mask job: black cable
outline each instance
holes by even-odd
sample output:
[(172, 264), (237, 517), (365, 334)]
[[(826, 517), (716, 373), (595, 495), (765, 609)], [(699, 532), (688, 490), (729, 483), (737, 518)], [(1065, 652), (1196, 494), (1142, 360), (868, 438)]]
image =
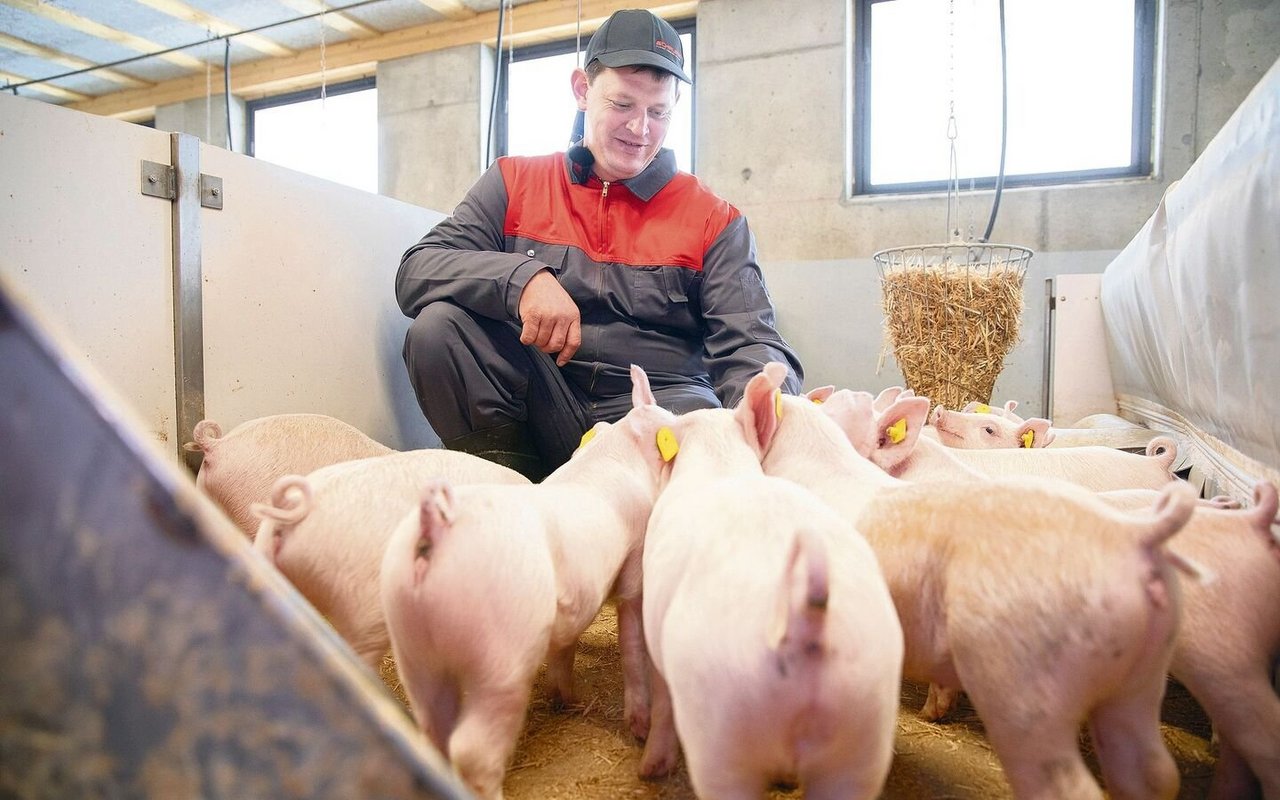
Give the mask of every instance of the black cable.
[(224, 40), (224, 98), (227, 150), (234, 153), (231, 123), (231, 118), (230, 59), (230, 38)]
[(1006, 33), (1004, 0), (999, 0), (998, 6), (999, 12), (1002, 92), (1001, 144), (999, 166), (992, 209), (985, 232), (980, 241), (985, 243), (989, 241), (994, 225), (1001, 197), (1004, 180), (1007, 139), (1007, 111), (1008, 99), (1007, 76)]
[(494, 132), (496, 125), (496, 116), (498, 97), (502, 74), (502, 51), (504, 20), (506, 4), (506, 0), (499, 0), (499, 13), (496, 39), (495, 62), (495, 75), (492, 92), (489, 123), (487, 127), (485, 154), (485, 160), (486, 168), (494, 162), (492, 157)]
[(383, 0), (360, 0), (344, 6), (331, 8), (317, 12), (230, 33), (209, 37), (203, 40), (105, 63), (49, 76), (27, 80), (16, 83), (6, 83), (0, 90), (13, 89), (24, 86), (51, 81), (135, 62), (203, 45), (220, 40), (228, 40), (233, 37), (264, 30), (329, 14), (336, 13), (385, 1)]

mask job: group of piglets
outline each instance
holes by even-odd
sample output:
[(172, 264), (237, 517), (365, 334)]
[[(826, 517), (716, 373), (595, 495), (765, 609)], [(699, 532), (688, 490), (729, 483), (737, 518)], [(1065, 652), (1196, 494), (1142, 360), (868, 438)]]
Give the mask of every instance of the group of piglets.
[(210, 420), (197, 425), (191, 446), (205, 453), (197, 482), (375, 669), (390, 647), (418, 725), (479, 798), (498, 798), (541, 665), (554, 703), (574, 704), (574, 658), (578, 639), (609, 600), (617, 606), (626, 724), (645, 745), (639, 772), (648, 779), (668, 775), (682, 755), (699, 798), (762, 797), (771, 785), (799, 783), (810, 798), (875, 798), (889, 773), (902, 679), (931, 684), (925, 717), (943, 718), (962, 689), (969, 696), (1017, 798), (1103, 798), (1102, 790), (1080, 754), (1079, 731), (1087, 725), (1110, 798), (1173, 798), (1180, 778), (1158, 728), (1167, 673), (1181, 681), (1211, 716), (1220, 750), (1211, 797), (1280, 799), (1280, 701), (1270, 683), (1280, 652), (1280, 557), (1275, 486), (1260, 481), (1247, 509), (1225, 498), (1202, 500), (1171, 472), (1177, 442), (1156, 436), (1142, 454), (1101, 447), (1055, 447), (1047, 420), (1021, 420), (1009, 405), (948, 412), (901, 388), (871, 394), (826, 386), (799, 397), (780, 394), (786, 368), (772, 363), (751, 380), (738, 407), (673, 414), (657, 406), (644, 371), (632, 366), (632, 409), (621, 421), (593, 426), (572, 458), (539, 484), (474, 456), (441, 450), (393, 452), (340, 421), (319, 415), (279, 415), (245, 423), (224, 436)]

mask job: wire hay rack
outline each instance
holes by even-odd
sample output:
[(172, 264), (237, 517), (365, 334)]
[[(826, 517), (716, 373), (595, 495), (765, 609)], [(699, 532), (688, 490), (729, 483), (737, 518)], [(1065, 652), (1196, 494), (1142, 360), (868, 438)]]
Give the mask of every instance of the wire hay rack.
[(969, 401), (989, 402), (996, 378), (1002, 370), (1004, 358), (1019, 339), (1023, 304), (1022, 287), (1027, 265), (1034, 252), (1018, 245), (961, 243), (916, 245), (884, 249), (872, 255), (880, 275), (887, 341), (908, 385), (914, 392), (950, 409), (962, 409)]

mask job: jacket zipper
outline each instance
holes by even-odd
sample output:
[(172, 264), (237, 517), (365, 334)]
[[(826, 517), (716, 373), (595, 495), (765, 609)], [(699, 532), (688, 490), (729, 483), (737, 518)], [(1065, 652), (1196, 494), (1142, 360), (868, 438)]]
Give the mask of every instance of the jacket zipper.
[(607, 198), (609, 191), (610, 183), (606, 181), (602, 183), (602, 188), (600, 197), (599, 226), (598, 230), (599, 242), (602, 251), (607, 249), (605, 238), (606, 231)]
[[(609, 181), (602, 181), (599, 209), (598, 242), (602, 254), (608, 250), (605, 236), (606, 232), (607, 198), (610, 185)], [(604, 301), (604, 279), (605, 267), (602, 263), (597, 265), (597, 300)], [(600, 357), (599, 348), (599, 342), (597, 341), (595, 351), (592, 355), (593, 361), (599, 362)], [(594, 387), (595, 371), (594, 369), (590, 386)]]
[[(610, 182), (602, 182), (598, 215), (598, 245), (602, 255), (610, 250), (606, 239), (607, 223), (607, 198), (610, 186)], [(599, 271), (600, 278), (598, 282), (598, 297), (603, 298), (603, 265)]]

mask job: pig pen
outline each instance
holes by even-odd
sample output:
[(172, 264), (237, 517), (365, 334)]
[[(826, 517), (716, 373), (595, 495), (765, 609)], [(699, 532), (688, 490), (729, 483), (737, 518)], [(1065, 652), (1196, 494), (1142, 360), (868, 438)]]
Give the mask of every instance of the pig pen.
[[(247, 542), (174, 465), (166, 463), (113, 392), (59, 353), (0, 280), (0, 398), (9, 412), (0, 422), (6, 450), (0, 457), (0, 598), (0, 754), (0, 795), (26, 798), (75, 796), (416, 797), (452, 800), (468, 796), (414, 728), (389, 659), (378, 682), (295, 591), (254, 557)], [(542, 694), (536, 693), (504, 787), (510, 800), (694, 796), (682, 769), (662, 781), (644, 782), (636, 776), (641, 749), (623, 723), (621, 672), (615, 611), (607, 605), (580, 641), (576, 669), (581, 704), (554, 712)], [(961, 702), (951, 723), (936, 726), (916, 719), (925, 688), (904, 683), (893, 765), (882, 798), (999, 798), (1011, 795), (972, 709)], [(1214, 765), (1207, 724), (1190, 697), (1171, 684), (1163, 731), (1182, 775), (1182, 798), (1203, 797)], [(36, 455), (45, 446), (77, 454), (56, 463)], [(777, 789), (770, 798), (800, 797), (798, 790)]]
[[(437, 444), (407, 386), (399, 354), (406, 322), (393, 304), (391, 279), (401, 251), (442, 215), (353, 190), (160, 132), (5, 95), (0, 97), (0, 169), (11, 185), (0, 201), (0, 226), (7, 249), (0, 274), (34, 298), (66, 332), (66, 345), (95, 366), (134, 414), (137, 440), (152, 440), (176, 460), (195, 420), (209, 416), (228, 429), (244, 420), (275, 413), (312, 412), (337, 416), (397, 450)], [(1170, 387), (1205, 382), (1197, 375), (1161, 377), (1150, 363), (1134, 364), (1122, 351), (1143, 349), (1114, 290), (1133, 273), (1109, 265), (1115, 253), (1038, 253), (1032, 268), (1057, 273), (1103, 273), (1104, 340), (1114, 351), (1092, 359), (1117, 381), (1101, 394), (1116, 404), (1086, 411), (1115, 411), (1151, 427), (1178, 433), (1191, 445), (1183, 464), (1219, 490), (1242, 496), (1245, 477), (1277, 477), (1278, 451), (1272, 404), (1280, 393), (1263, 385), (1232, 386), (1229, 420), (1208, 410), (1215, 398), (1198, 396), (1187, 406)], [(505, 785), (508, 798), (693, 797), (684, 772), (654, 783), (636, 778), (640, 748), (623, 726), (619, 660), (612, 609), (606, 608), (580, 644), (577, 672), (582, 704), (557, 712), (537, 693)], [(872, 390), (902, 382), (898, 374), (865, 368), (857, 361), (880, 341), (878, 314), (832, 313), (832, 304), (875, 302), (870, 258), (862, 260), (859, 279), (845, 263), (766, 266), (766, 274), (779, 305), (781, 330), (821, 371), (824, 382)], [(950, 722), (936, 726), (917, 718), (926, 687), (904, 684), (893, 765), (884, 798), (985, 798), (1010, 796), (999, 766), (969, 705), (962, 703)], [(342, 694), (341, 714), (354, 714), (391, 728), (388, 763), (403, 759), (407, 783), (444, 793), (453, 787), (431, 773), (434, 762), (398, 707), (380, 693), (348, 688), (362, 669), (331, 633), (309, 622), (300, 626), (303, 651), (323, 643), (325, 668), (345, 677), (327, 684), (308, 677), (308, 687)], [(1181, 798), (1204, 797), (1217, 755), (1199, 705), (1174, 681), (1164, 704), (1164, 737), (1182, 773)], [(1029, 413), (1047, 413), (1035, 402), (1046, 330), (1016, 348), (996, 393), (1022, 399)], [(1220, 337), (1251, 381), (1269, 379), (1259, 362), (1276, 356), (1272, 339)], [(173, 164), (178, 193), (167, 202), (138, 191), (139, 164)], [(222, 208), (200, 208), (198, 177), (206, 173), (223, 179)], [(1166, 342), (1182, 342), (1186, 329), (1178, 319), (1158, 315), (1159, 326), (1140, 334)], [(1280, 294), (1273, 271), (1247, 274), (1254, 303)], [(212, 746), (213, 763), (193, 762), (190, 766), (223, 776), (242, 768)], [(1249, 239), (1221, 222), (1213, 234), (1234, 237), (1242, 249), (1273, 229), (1253, 222)], [(1026, 292), (1030, 317), (1046, 307), (1030, 273)], [(1274, 68), (1254, 95), (1280, 97)], [(267, 605), (299, 603), (286, 586)], [(1249, 251), (1232, 262), (1270, 263)], [(1190, 291), (1202, 301), (1215, 296), (1202, 285)], [(830, 291), (815, 290), (814, 278), (831, 281)], [(1259, 417), (1272, 420), (1271, 430), (1256, 430)], [(212, 550), (227, 559), (225, 539)], [(383, 679), (394, 695), (394, 674)], [(800, 796), (779, 789), (773, 798)], [(0, 774), (14, 763), (0, 758)]]

